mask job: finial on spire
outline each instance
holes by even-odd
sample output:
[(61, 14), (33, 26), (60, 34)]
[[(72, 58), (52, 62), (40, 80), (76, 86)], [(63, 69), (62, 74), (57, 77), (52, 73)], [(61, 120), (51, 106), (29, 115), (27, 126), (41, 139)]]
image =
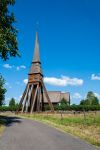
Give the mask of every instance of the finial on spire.
[(38, 33), (39, 29), (39, 21), (37, 21), (36, 24), (36, 30)]

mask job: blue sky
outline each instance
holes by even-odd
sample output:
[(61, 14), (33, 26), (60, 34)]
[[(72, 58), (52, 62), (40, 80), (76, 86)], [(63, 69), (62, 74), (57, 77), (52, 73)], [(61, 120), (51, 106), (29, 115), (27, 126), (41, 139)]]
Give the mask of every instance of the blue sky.
[(39, 23), (38, 28), (40, 48), (40, 52), (43, 71), (45, 79), (45, 83), (48, 90), (66, 91), (71, 93), (71, 103), (75, 103), (78, 104), (86, 95), (87, 91), (94, 91), (100, 99), (100, 1), (98, 0), (36, 0), (17, 0), (15, 6), (9, 8), (14, 12), (17, 22), (15, 25), (19, 31), (18, 37), (19, 49), (21, 54), (21, 58), (12, 58), (5, 62), (0, 59), (0, 72), (6, 80), (6, 86), (7, 90), (6, 97), (6, 105), (11, 97), (15, 97), (18, 103), (25, 87), (24, 79), (27, 79), (27, 75), (30, 67), (33, 54), (35, 40), (36, 28), (37, 30), (36, 23), (37, 21)]

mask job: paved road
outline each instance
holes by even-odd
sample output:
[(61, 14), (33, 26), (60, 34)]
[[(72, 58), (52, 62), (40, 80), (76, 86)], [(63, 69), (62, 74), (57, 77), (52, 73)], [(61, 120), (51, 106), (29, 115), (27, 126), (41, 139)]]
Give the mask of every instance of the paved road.
[(9, 117), (11, 118), (7, 118), (7, 127), (5, 131), (1, 137), (0, 138), (0, 150), (97, 150), (95, 147), (88, 144), (83, 141), (68, 134), (63, 133), (53, 128), (38, 122), (30, 120), (13, 117)]

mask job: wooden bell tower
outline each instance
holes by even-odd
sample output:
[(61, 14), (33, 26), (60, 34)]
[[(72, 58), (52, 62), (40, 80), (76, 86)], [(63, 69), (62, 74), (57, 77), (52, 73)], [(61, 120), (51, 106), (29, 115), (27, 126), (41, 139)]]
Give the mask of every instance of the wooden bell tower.
[(43, 76), (42, 72), (40, 59), (39, 52), (39, 45), (38, 38), (38, 34), (36, 31), (36, 38), (35, 43), (34, 54), (31, 66), (30, 71), (28, 75), (28, 82), (26, 86), (25, 90), (20, 101), (18, 111), (17, 109), (17, 113), (19, 112), (20, 108), (22, 108), (21, 110), (22, 114), (24, 112), (28, 113), (27, 112), (31, 113), (37, 111), (37, 112), (44, 111), (44, 93), (50, 107), (51, 111), (54, 111), (54, 108), (51, 102), (46, 89), (43, 81)]

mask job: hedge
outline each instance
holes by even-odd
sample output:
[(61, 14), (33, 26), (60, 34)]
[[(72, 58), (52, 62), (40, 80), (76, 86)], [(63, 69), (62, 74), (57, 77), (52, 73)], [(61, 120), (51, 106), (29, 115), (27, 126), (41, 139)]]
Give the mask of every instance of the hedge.
[[(84, 105), (86, 106), (80, 105), (69, 105), (71, 106), (66, 105), (62, 105), (60, 106), (56, 105), (55, 107), (54, 105), (54, 109), (57, 111), (61, 110), (64, 111), (68, 111), (66, 110), (71, 111), (100, 111), (100, 105), (92, 105), (94, 106), (90, 105), (92, 106), (88, 105)], [(16, 111), (18, 106), (11, 107), (9, 106), (0, 106), (0, 112), (9, 111)], [(50, 108), (47, 104), (47, 106), (45, 106), (45, 110), (50, 110)]]
[[(69, 105), (71, 106), (66, 105), (62, 105), (60, 106), (56, 105), (55, 107), (54, 105), (54, 109), (58, 111), (60, 110), (64, 111), (68, 111), (66, 110), (70, 111), (74, 110), (72, 111), (99, 111), (100, 109), (100, 105), (90, 105), (92, 106), (88, 105), (84, 105), (86, 106), (80, 105)], [(50, 110), (49, 106), (47, 106), (46, 105), (45, 110)]]
[(16, 106), (12, 107), (8, 106), (0, 106), (0, 112), (9, 111), (16, 111), (17, 109), (17, 107)]

